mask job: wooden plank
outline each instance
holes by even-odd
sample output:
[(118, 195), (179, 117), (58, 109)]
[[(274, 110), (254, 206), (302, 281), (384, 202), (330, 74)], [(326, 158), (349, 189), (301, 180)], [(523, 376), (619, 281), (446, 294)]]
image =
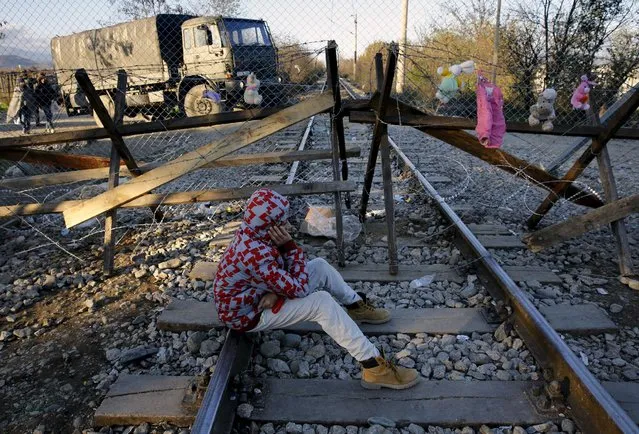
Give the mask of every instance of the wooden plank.
[(347, 264), (345, 268), (337, 268), (347, 282), (366, 281), (389, 282), (411, 281), (429, 274), (435, 274), (434, 281), (450, 281), (460, 283), (466, 280), (456, 272), (454, 269), (447, 265), (441, 264), (424, 265), (408, 266), (399, 264), (397, 275), (391, 275), (388, 271), (381, 268), (380, 264)]
[[(388, 124), (399, 125), (401, 120), (401, 125), (405, 126), (422, 127), (431, 129), (452, 130), (474, 130), (477, 123), (476, 119), (423, 114), (403, 113), (399, 117), (395, 114), (385, 116), (382, 120)], [(519, 122), (506, 122), (506, 129), (507, 133), (516, 133), (540, 135), (589, 137), (595, 137), (603, 131), (602, 127), (586, 125), (569, 125), (555, 124), (552, 131), (543, 131), (539, 126), (533, 127), (527, 123)], [(376, 115), (369, 111), (350, 110), (349, 115), (349, 121), (356, 123), (375, 123)], [(614, 134), (614, 139), (629, 139), (634, 140), (639, 139), (639, 128), (622, 128)]]
[[(203, 202), (231, 200), (248, 198), (259, 186), (248, 186), (239, 189), (231, 188), (211, 190), (203, 190), (162, 194), (147, 194), (129, 202), (122, 204), (121, 208), (128, 208), (175, 205)], [(331, 193), (335, 191), (355, 191), (355, 182), (349, 181), (340, 182), (323, 182), (288, 185), (269, 185), (268, 187), (284, 195), (306, 195)], [(37, 204), (35, 203), (6, 206), (0, 206), (0, 217), (9, 217), (17, 215), (27, 215), (57, 213), (62, 213), (84, 202), (79, 200)]]
[[(396, 333), (463, 334), (469, 334), (473, 332), (486, 333), (493, 332), (497, 326), (488, 324), (484, 318), (481, 309), (465, 308), (427, 308), (423, 309), (395, 309), (391, 311), (393, 318), (389, 323), (375, 325), (371, 324), (361, 324), (360, 328), (367, 335), (373, 336)], [(215, 304), (211, 302), (202, 302), (190, 300), (173, 300), (158, 317), (157, 323), (158, 329), (180, 332), (178, 331), (198, 330), (207, 331), (213, 328), (220, 328), (224, 327), (218, 318)], [(296, 333), (322, 332), (318, 324), (309, 322), (302, 322), (285, 328), (285, 330)]]
[(602, 382), (603, 386), (635, 422), (639, 424), (639, 383), (633, 382)]
[(594, 230), (612, 222), (621, 219), (630, 214), (639, 212), (639, 193), (608, 204), (587, 213), (583, 215), (571, 217), (564, 221), (526, 235), (524, 239), (531, 251), (538, 252), (553, 245)]
[(87, 200), (64, 211), (63, 214), (67, 227), (72, 227), (96, 216), (108, 210), (122, 205), (137, 198), (154, 189), (207, 164), (311, 116), (320, 113), (333, 105), (332, 95), (327, 93), (306, 100), (294, 106), (285, 109), (252, 125), (247, 125), (228, 135), (196, 150), (188, 153), (156, 169), (150, 171), (114, 189)]
[(544, 267), (532, 266), (513, 266), (505, 265), (502, 267), (513, 280), (517, 282), (526, 281), (536, 281), (542, 283), (563, 283), (562, 279), (553, 272)]
[(537, 226), (543, 217), (549, 212), (552, 207), (561, 197), (565, 197), (565, 193), (569, 187), (573, 186), (573, 182), (579, 177), (594, 158), (603, 150), (607, 143), (632, 114), (636, 111), (639, 106), (639, 83), (624, 95), (623, 100), (618, 109), (611, 114), (611, 116), (602, 123), (603, 131), (594, 138), (590, 147), (586, 149), (574, 163), (561, 180), (553, 186), (550, 193), (538, 207), (528, 220), (527, 225), (531, 229)]
[[(337, 422), (367, 425), (367, 418), (373, 416), (385, 416), (403, 424), (411, 422), (426, 425), (444, 425), (442, 418), (452, 419), (458, 417), (449, 425), (484, 424), (528, 424), (523, 421), (500, 420), (500, 416), (513, 417), (515, 413), (509, 415), (513, 399), (513, 409), (520, 415), (529, 411), (524, 393), (532, 388), (532, 382), (463, 381), (423, 381), (415, 388), (404, 391), (383, 390), (379, 391), (362, 390), (357, 381), (269, 379), (264, 389), (267, 406), (254, 412), (254, 419), (275, 422), (266, 412), (272, 412), (279, 418), (290, 417), (285, 421), (303, 422), (302, 415), (313, 417), (311, 402), (314, 390), (318, 390), (317, 405), (314, 409), (321, 419), (307, 420), (311, 423), (332, 424), (323, 420), (322, 415), (329, 414), (333, 407), (327, 408), (329, 404), (357, 412), (355, 421)], [(184, 389), (196, 377), (188, 376), (162, 376), (121, 374), (95, 413), (94, 426), (125, 425), (134, 425), (142, 423), (161, 423), (165, 421), (178, 426), (188, 426), (193, 423), (195, 412), (181, 406)], [(639, 422), (639, 383), (623, 382), (602, 382), (603, 386), (635, 422)], [(543, 422), (552, 419), (552, 415), (538, 416)], [(300, 400), (290, 407), (283, 404), (294, 399)], [(477, 415), (479, 420), (473, 421), (465, 418), (469, 415)], [(277, 416), (285, 407), (290, 414)], [(299, 407), (302, 411), (299, 415), (291, 413)], [(484, 407), (483, 399), (493, 407)], [(414, 417), (420, 419), (408, 421), (405, 417)], [(439, 410), (445, 412), (438, 417)], [(340, 410), (340, 417), (346, 411)]]
[(512, 235), (512, 234), (507, 227), (501, 224), (477, 224), (471, 223), (467, 225), (470, 230), (476, 235)]
[[(108, 112), (98, 94), (85, 69), (76, 70), (75, 77), (79, 86), (82, 88), (93, 110), (98, 116), (112, 142), (112, 146), (116, 148), (118, 153), (131, 173), (137, 175), (141, 173), (138, 166), (120, 134), (117, 130), (115, 121), (111, 117)], [(118, 115), (118, 117), (123, 116), (123, 113)]]
[(182, 399), (184, 398), (186, 389), (194, 377), (186, 376), (165, 376), (121, 374), (113, 385), (96, 411), (94, 417), (94, 426), (127, 425), (167, 422), (177, 426), (187, 426), (191, 424), (195, 416), (195, 411), (182, 406)]
[[(105, 218), (103, 248), (104, 246), (104, 272), (108, 275), (112, 275), (114, 266), (115, 246), (115, 238), (112, 232), (117, 223), (117, 208), (107, 211)], [(114, 103), (115, 105), (114, 120), (114, 127), (121, 124), (124, 116), (127, 76), (124, 70), (118, 70), (117, 89)], [(119, 180), (120, 155), (116, 146), (112, 144), (109, 170), (108, 189), (112, 189), (118, 186)]]
[(585, 335), (610, 332), (614, 332), (619, 329), (616, 325), (601, 308), (593, 304), (575, 305), (560, 304), (552, 306), (540, 306), (539, 310), (546, 318), (554, 330), (568, 332), (575, 334)]
[[(523, 179), (538, 187), (551, 191), (560, 179), (549, 174), (541, 168), (535, 165), (514, 156), (501, 149), (492, 149), (484, 148), (478, 141), (476, 137), (464, 131), (457, 131), (437, 130), (420, 127), (416, 129), (443, 141), (488, 163), (498, 168)], [(573, 185), (569, 185), (567, 190), (561, 196), (582, 206), (596, 207), (602, 206), (603, 202), (596, 196)]]
[[(14, 189), (38, 187), (90, 180), (104, 179), (108, 177), (108, 159), (100, 157), (82, 156), (91, 158), (91, 163), (99, 161), (98, 168), (34, 176), (0, 180), (0, 188), (10, 188)], [(272, 152), (253, 154), (230, 155), (205, 165), (202, 169), (239, 166), (298, 161), (309, 161), (327, 159), (331, 158), (331, 152), (324, 150), (306, 150), (304, 151)], [(361, 152), (360, 147), (347, 147), (346, 152), (347, 157), (359, 156)], [(162, 165), (160, 163), (150, 163), (139, 166), (143, 173)], [(120, 177), (131, 177), (131, 174), (125, 166), (120, 166)], [(22, 155), (32, 151), (17, 151)], [(76, 160), (71, 160), (75, 164)], [(39, 162), (41, 160), (33, 160)]]
[[(616, 220), (610, 222), (612, 232), (615, 238), (619, 260), (620, 276), (629, 276), (633, 275), (632, 254), (630, 248), (626, 226), (624, 220), (625, 215)], [(609, 154), (607, 147), (604, 147), (597, 156), (600, 178), (604, 192), (607, 204), (613, 203), (619, 199), (615, 180)]]
[[(476, 236), (485, 248), (524, 248), (525, 246), (519, 238), (511, 235), (486, 235), (480, 234)], [(399, 247), (423, 247), (432, 245), (432, 240), (413, 237), (399, 236), (401, 237), (397, 237), (397, 243)], [(379, 239), (372, 242), (370, 245), (376, 247), (383, 247), (387, 246), (387, 242)]]
[(489, 248), (524, 248), (525, 246), (520, 238), (512, 235), (490, 235), (478, 234), (477, 237), (478, 239), (484, 247)]
[(64, 153), (65, 152), (46, 151), (31, 149), (21, 150), (23, 149), (5, 149), (0, 155), (0, 159), (36, 164), (74, 169), (86, 169), (105, 168), (105, 179), (108, 175), (108, 169), (110, 162), (110, 158), (88, 155)]
[[(381, 325), (361, 324), (360, 328), (367, 336), (399, 333), (460, 334), (481, 333), (494, 332), (496, 325), (487, 323), (481, 309), (477, 308), (422, 308), (420, 309), (391, 309), (392, 321)], [(593, 305), (557, 305), (541, 307), (541, 311), (556, 331), (570, 333), (576, 335), (586, 335), (618, 331), (617, 326), (610, 320), (605, 312)], [(218, 318), (215, 303), (190, 300), (181, 300), (173, 299), (156, 320), (159, 329), (177, 332), (193, 330), (207, 331), (211, 329), (224, 327)], [(304, 322), (286, 327), (286, 330), (297, 333), (321, 332), (321, 328), (315, 323)]]
[[(327, 75), (327, 85), (330, 86), (334, 101), (333, 107), (330, 118), (330, 142), (332, 153), (331, 165), (334, 182), (341, 179), (339, 166), (340, 155), (345, 146), (343, 117), (339, 115), (341, 111), (341, 99), (339, 81), (339, 75), (337, 59), (337, 46), (336, 41), (332, 40), (328, 42), (325, 54), (326, 55)], [(333, 196), (334, 202), (335, 232), (336, 232), (335, 241), (337, 253), (337, 261), (340, 266), (344, 266), (345, 262), (342, 204), (342, 195), (337, 191)], [(343, 159), (344, 179), (347, 179), (348, 175), (345, 156)], [(350, 196), (346, 195), (346, 204), (350, 209)]]
[[(360, 221), (365, 222), (372, 181), (375, 174), (375, 169), (378, 157), (379, 149), (383, 136), (387, 135), (387, 124), (380, 122), (378, 116), (373, 129), (373, 137), (369, 154), (365, 174), (364, 183), (360, 200), (360, 204), (359, 217)], [(376, 107), (376, 113), (380, 116), (385, 116), (388, 106), (393, 79), (391, 75), (394, 75), (396, 56), (392, 55), (392, 50), (389, 49), (389, 58), (387, 62), (387, 66), (386, 73), (383, 77), (377, 76), (379, 92), (379, 101)], [(376, 71), (380, 71), (383, 63), (381, 53), (375, 56)]]
[(528, 425), (542, 423), (558, 416), (549, 414), (540, 415), (528, 399), (525, 392), (532, 388), (532, 382), (508, 381), (422, 381), (412, 388), (405, 390), (363, 390), (357, 380), (322, 380), (266, 379), (263, 384), (264, 407), (255, 409), (249, 418), (256, 421), (311, 423), (350, 425), (367, 425), (367, 419), (373, 416), (381, 416), (406, 424), (455, 426), (464, 425)]
[[(171, 119), (161, 121), (126, 124), (116, 129), (122, 137), (133, 136), (154, 133), (205, 127), (261, 119), (268, 117), (280, 111), (283, 107), (263, 108), (221, 113), (203, 116)], [(97, 140), (110, 138), (105, 128), (94, 127), (58, 132), (51, 134), (45, 134), (26, 136), (0, 137), (0, 149), (29, 147), (71, 142)]]

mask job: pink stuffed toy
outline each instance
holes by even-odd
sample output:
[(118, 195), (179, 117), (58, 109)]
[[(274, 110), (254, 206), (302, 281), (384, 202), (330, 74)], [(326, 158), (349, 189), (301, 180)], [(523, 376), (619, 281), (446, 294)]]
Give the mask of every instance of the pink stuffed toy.
[(571, 99), (571, 103), (574, 109), (589, 110), (590, 107), (589, 102), (589, 94), (592, 86), (597, 84), (595, 82), (589, 81), (587, 75), (581, 75), (581, 82), (574, 92)]
[(479, 140), (482, 145), (487, 148), (498, 148), (502, 145), (504, 136), (506, 131), (506, 125), (503, 110), (503, 96), (501, 90), (482, 75), (478, 73), (478, 83), (476, 92), (477, 98), (477, 121), (476, 132)]

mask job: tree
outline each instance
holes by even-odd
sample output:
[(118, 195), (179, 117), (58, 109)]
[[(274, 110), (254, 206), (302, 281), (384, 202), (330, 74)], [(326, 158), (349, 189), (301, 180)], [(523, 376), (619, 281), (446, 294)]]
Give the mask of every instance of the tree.
[(238, 15), (242, 10), (242, 0), (200, 0), (189, 7), (185, 7), (180, 4), (178, 0), (110, 0), (111, 4), (117, 7), (117, 12), (121, 15), (129, 19), (139, 19), (166, 13), (179, 13), (198, 15), (216, 15), (231, 16)]
[(139, 19), (166, 13), (183, 13), (184, 9), (180, 5), (171, 3), (167, 0), (110, 0), (111, 4), (117, 7), (117, 12), (128, 19)]
[(237, 16), (243, 13), (243, 9), (242, 0), (201, 0), (193, 10), (193, 12), (198, 15), (208, 15)]
[(631, 20), (634, 9), (634, 0), (543, 0), (536, 2), (521, 0), (514, 15), (517, 21), (523, 24), (525, 31), (533, 33), (542, 44), (542, 56), (544, 75), (544, 87), (567, 88), (575, 86), (575, 79), (585, 73), (593, 72), (597, 56), (614, 33), (620, 30)]
[(613, 36), (610, 44), (606, 49), (607, 57), (605, 64), (601, 68), (598, 80), (601, 87), (610, 91), (611, 93), (610, 97), (614, 97), (616, 93), (620, 90), (628, 79), (639, 74), (639, 42), (639, 32), (635, 31), (625, 30), (618, 33)]
[(535, 98), (535, 82), (540, 71), (543, 47), (530, 21), (512, 21), (508, 22), (501, 30), (501, 36), (500, 63), (503, 68), (512, 78), (513, 83), (512, 90), (512, 100), (525, 107), (534, 103)]

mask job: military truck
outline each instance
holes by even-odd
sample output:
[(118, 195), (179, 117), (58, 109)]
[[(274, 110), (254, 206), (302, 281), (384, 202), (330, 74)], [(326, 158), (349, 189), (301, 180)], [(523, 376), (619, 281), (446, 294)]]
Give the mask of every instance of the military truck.
[(246, 78), (252, 71), (261, 82), (260, 91), (264, 106), (278, 105), (281, 86), (278, 76), (277, 54), (267, 24), (262, 20), (174, 14), (161, 14), (156, 16), (60, 37), (52, 38), (51, 45), (53, 64), (69, 115), (85, 111), (90, 106), (73, 76), (78, 67), (86, 69), (101, 99), (112, 115), (114, 111), (113, 98), (115, 94), (118, 68), (127, 70), (126, 116), (142, 115), (149, 119), (162, 118), (180, 113), (189, 116), (207, 115), (244, 106), (243, 93)]

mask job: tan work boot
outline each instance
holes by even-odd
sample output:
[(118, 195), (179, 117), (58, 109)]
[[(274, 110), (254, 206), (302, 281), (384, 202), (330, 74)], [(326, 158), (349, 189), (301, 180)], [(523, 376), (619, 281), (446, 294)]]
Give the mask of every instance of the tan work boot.
[(367, 368), (362, 368), (361, 386), (367, 389), (380, 389), (383, 387), (393, 389), (406, 389), (412, 387), (417, 384), (420, 380), (418, 373), (415, 369), (410, 369), (398, 366), (393, 362), (388, 360), (381, 356), (374, 358), (378, 366)]
[(391, 320), (391, 315), (388, 310), (381, 308), (375, 308), (367, 302), (364, 294), (357, 292), (362, 298), (362, 300), (356, 302), (351, 305), (347, 306), (347, 312), (352, 319), (357, 323), (382, 324)]

